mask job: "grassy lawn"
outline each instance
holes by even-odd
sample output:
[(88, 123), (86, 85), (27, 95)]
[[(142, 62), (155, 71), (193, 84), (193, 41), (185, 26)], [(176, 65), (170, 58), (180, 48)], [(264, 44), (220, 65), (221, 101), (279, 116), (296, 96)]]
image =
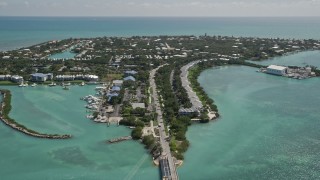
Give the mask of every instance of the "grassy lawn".
[(14, 83), (10, 81), (0, 81), (0, 85), (18, 85), (18, 83)]
[(102, 77), (102, 81), (109, 81), (109, 82), (113, 80), (122, 79), (123, 78), (123, 74), (107, 74), (103, 79)]

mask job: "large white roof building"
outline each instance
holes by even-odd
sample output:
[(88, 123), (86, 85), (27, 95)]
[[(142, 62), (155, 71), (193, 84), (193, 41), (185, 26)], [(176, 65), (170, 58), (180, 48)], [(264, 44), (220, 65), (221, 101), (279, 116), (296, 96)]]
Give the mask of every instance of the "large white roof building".
[(280, 75), (281, 76), (286, 74), (287, 67), (274, 65), (271, 65), (267, 67), (267, 73), (276, 75)]

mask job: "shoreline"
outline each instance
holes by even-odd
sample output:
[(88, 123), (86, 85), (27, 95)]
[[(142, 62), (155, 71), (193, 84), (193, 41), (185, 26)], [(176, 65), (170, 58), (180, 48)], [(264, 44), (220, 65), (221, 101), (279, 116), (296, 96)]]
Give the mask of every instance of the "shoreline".
[(71, 135), (65, 134), (67, 135), (49, 134), (43, 134), (27, 128), (24, 126), (18, 123), (14, 120), (9, 117), (9, 113), (11, 110), (11, 92), (8, 90), (0, 89), (0, 93), (2, 94), (3, 98), (3, 102), (1, 103), (0, 116), (0, 120), (5, 124), (13, 129), (14, 129), (20, 132), (33, 137), (48, 139), (68, 139), (72, 137)]

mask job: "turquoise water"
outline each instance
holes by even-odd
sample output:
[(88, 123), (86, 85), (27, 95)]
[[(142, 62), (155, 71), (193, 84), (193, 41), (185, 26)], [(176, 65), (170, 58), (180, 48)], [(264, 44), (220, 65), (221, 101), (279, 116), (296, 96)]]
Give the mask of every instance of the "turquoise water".
[(8, 50), (28, 46), (45, 41), (63, 39), (73, 37), (77, 38), (82, 37), (117, 36), (152, 35), (203, 35), (206, 33), (209, 35), (248, 36), (252, 37), (293, 38), (313, 38), (320, 39), (320, 18), (316, 17), (273, 17), (268, 18), (260, 17), (187, 17), (96, 17), (0, 17), (0, 50)]
[(85, 103), (78, 98), (95, 93), (94, 86), (72, 86), (70, 90), (66, 91), (59, 87), (49, 87), (43, 86), (23, 88), (5, 86), (0, 88), (6, 88), (11, 90), (13, 95), (12, 104), (13, 108), (10, 114), (12, 118), (32, 129), (45, 133), (71, 134), (75, 137), (69, 140), (49, 140), (33, 138), (25, 135), (13, 130), (1, 123), (0, 128), (0, 142), (1, 146), (0, 151), (1, 156), (0, 163), (0, 169), (1, 179), (11, 180), (24, 179), (86, 179), (159, 179), (159, 174), (158, 169), (153, 166), (151, 158), (140, 143), (136, 141), (128, 141), (115, 144), (107, 144), (105, 141), (112, 138), (129, 135), (131, 130), (121, 126), (112, 126), (108, 127), (104, 124), (97, 124), (85, 118), (86, 112), (84, 107)]
[(48, 57), (50, 59), (54, 59), (52, 60), (59, 59), (70, 59), (74, 58), (77, 54), (69, 51), (65, 51), (63, 52), (54, 54)]
[(303, 67), (307, 65), (310, 65), (315, 66), (320, 68), (320, 51), (304, 51), (306, 52), (301, 52), (293, 54), (291, 54), (287, 56), (278, 57), (263, 61), (258, 62), (256, 61), (249, 61), (251, 62), (264, 65), (269, 65), (274, 64), (278, 65), (291, 66), (298, 66)]
[(320, 113), (318, 109), (320, 105), (319, 91), (320, 87), (320, 78), (315, 78), (299, 81), (255, 72), (255, 68), (240, 66), (228, 66), (230, 67), (215, 68), (204, 71), (198, 80), (210, 97), (214, 99), (219, 109), (221, 116), (216, 122), (191, 126), (186, 134), (191, 143), (190, 148), (186, 153), (184, 165), (178, 170), (182, 179), (241, 179), (245, 180), (256, 179), (320, 179), (320, 139), (320, 120)]

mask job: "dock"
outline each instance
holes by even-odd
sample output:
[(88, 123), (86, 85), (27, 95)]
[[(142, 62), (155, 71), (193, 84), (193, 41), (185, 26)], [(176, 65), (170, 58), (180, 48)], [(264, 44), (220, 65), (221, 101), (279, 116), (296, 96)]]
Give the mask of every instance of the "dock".
[(125, 137), (121, 137), (108, 140), (108, 143), (115, 143), (128, 140), (131, 140), (133, 138), (130, 136), (123, 136)]

